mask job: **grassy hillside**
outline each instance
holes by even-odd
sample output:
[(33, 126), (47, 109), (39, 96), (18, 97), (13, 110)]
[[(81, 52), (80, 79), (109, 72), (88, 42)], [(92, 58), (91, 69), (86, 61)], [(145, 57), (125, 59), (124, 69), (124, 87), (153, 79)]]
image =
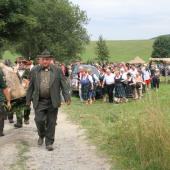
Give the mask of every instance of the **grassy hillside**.
[[(138, 56), (147, 62), (149, 61), (147, 60), (151, 57), (152, 49), (153, 44), (154, 40), (126, 40), (124, 41), (106, 41), (107, 46), (108, 45), (110, 52), (110, 61), (114, 61), (112, 62), (118, 61), (122, 62), (122, 61), (126, 62), (131, 60)], [(95, 57), (94, 48), (96, 45), (96, 41), (91, 41), (91, 42), (86, 48), (86, 52), (81, 56), (83, 60), (83, 61), (87, 61), (89, 59), (94, 59)]]
[[(107, 46), (108, 45), (110, 52), (110, 61), (114, 61), (112, 62), (118, 61), (122, 62), (122, 61), (126, 62), (131, 60), (138, 56), (147, 62), (149, 61), (147, 60), (151, 57), (152, 49), (153, 44), (154, 40), (126, 40), (124, 41), (106, 41)], [(96, 41), (91, 41), (91, 42), (87, 47), (86, 45), (86, 50), (84, 54), (81, 56), (83, 60), (83, 61), (87, 61), (89, 59), (93, 59), (97, 56), (95, 56), (94, 48), (96, 45)], [(9, 58), (13, 61), (19, 56), (11, 54), (9, 51), (6, 51), (3, 56), (3, 59)]]
[[(10, 53), (12, 52), (6, 51), (3, 56), (3, 60), (4, 60), (8, 58), (13, 62), (16, 61), (14, 60), (20, 56), (16, 54), (14, 54)], [(2, 60), (1, 59), (1, 61), (2, 61)]]

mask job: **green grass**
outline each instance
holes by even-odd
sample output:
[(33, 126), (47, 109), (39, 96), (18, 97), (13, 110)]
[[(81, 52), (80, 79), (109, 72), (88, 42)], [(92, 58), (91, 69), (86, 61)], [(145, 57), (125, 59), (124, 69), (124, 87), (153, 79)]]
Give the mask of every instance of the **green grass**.
[[(121, 41), (106, 41), (106, 45), (107, 44), (110, 51), (110, 61), (116, 62), (118, 61), (123, 62), (121, 61), (127, 62), (133, 59), (137, 56), (138, 56), (144, 60), (144, 61), (149, 62), (149, 58), (151, 57), (152, 50), (153, 50), (152, 48), (154, 40), (123, 40)], [(82, 61), (86, 61), (89, 59), (94, 59), (96, 56), (94, 50), (95, 45), (96, 47), (96, 41), (91, 41), (89, 45), (87, 47), (86, 45), (86, 50), (84, 54), (80, 57), (82, 57)], [(15, 59), (15, 58), (20, 57), (16, 54), (12, 54), (8, 51), (6, 51), (3, 56), (3, 59), (10, 58), (14, 63)]]
[(15, 169), (23, 170), (27, 170), (28, 168), (26, 166), (26, 161), (31, 158), (33, 157), (29, 156), (25, 156), (25, 154), (29, 152), (28, 144), (27, 141), (21, 140), (20, 139), (20, 143), (17, 145), (16, 146), (18, 152), (16, 153), (18, 153), (16, 162), (10, 165), (10, 169), (16, 170)]
[[(3, 55), (3, 60), (7, 59), (7, 58), (11, 60), (13, 62), (14, 62), (16, 58), (20, 57), (20, 56), (16, 54), (13, 54), (9, 51), (5, 51), (5, 53)], [(1, 59), (1, 61), (2, 61), (2, 60)]]
[(86, 129), (87, 136), (92, 144), (96, 145), (99, 150), (106, 154), (108, 158), (111, 162), (114, 168), (120, 169), (161, 170), (165, 170), (170, 169), (170, 113), (170, 96), (168, 92), (170, 89), (170, 85), (166, 85), (164, 81), (160, 85), (160, 89), (158, 92), (150, 89), (143, 97), (142, 101), (137, 101), (116, 105), (118, 104), (103, 103), (101, 99), (97, 99), (96, 103), (94, 103), (90, 106), (87, 106), (80, 103), (80, 99), (77, 97), (72, 97), (72, 102), (70, 106), (63, 105), (62, 110), (69, 115), (69, 119), (75, 122), (80, 124), (82, 128)]
[[(123, 62), (121, 61), (127, 62), (133, 59), (137, 56), (138, 56), (144, 60), (144, 61), (149, 62), (149, 58), (151, 57), (152, 50), (153, 50), (152, 48), (154, 40), (127, 40), (123, 41), (106, 41), (106, 43), (110, 51), (110, 61), (116, 62), (118, 61)], [(83, 60), (83, 61), (87, 61), (89, 59), (93, 59), (97, 56), (95, 56), (94, 48), (96, 45), (96, 41), (91, 41), (89, 45), (87, 46), (86, 47), (86, 52), (81, 56)]]

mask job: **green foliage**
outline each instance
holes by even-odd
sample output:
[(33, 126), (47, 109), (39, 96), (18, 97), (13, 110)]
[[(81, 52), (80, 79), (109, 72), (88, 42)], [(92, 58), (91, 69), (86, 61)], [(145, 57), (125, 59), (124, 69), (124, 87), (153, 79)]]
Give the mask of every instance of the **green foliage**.
[(25, 34), (25, 29), (29, 27), (34, 27), (36, 24), (36, 19), (31, 15), (29, 15), (30, 6), (33, 5), (34, 0), (1, 0), (0, 5), (0, 39), (5, 39), (15, 41), (19, 38), (24, 34)]
[(109, 51), (108, 46), (107, 46), (105, 41), (102, 36), (103, 35), (99, 36), (99, 39), (97, 43), (96, 41), (97, 47), (95, 47), (95, 54), (98, 56), (94, 59), (97, 60), (98, 62), (102, 62), (103, 63), (104, 61), (108, 62), (110, 57), (109, 56)]
[(143, 97), (142, 101), (137, 101), (125, 103), (117, 105), (108, 103), (109, 102), (103, 103), (101, 99), (97, 99), (95, 103), (90, 106), (82, 105), (79, 98), (72, 98), (72, 104), (68, 107), (65, 105), (63, 105), (62, 111), (69, 114), (69, 119), (79, 123), (82, 128), (86, 129), (86, 134), (92, 143), (96, 145), (103, 155), (105, 153), (113, 165), (114, 169), (120, 169), (161, 170), (165, 170), (169, 169), (170, 165), (170, 158), (169, 156), (170, 152), (169, 147), (170, 149), (170, 125), (169, 127), (170, 119), (169, 113), (170, 111), (170, 102), (169, 104), (170, 97), (167, 92), (170, 86), (165, 83), (163, 78), (160, 85), (160, 88), (158, 92), (150, 89)]
[(155, 41), (153, 45), (152, 59), (153, 58), (168, 58), (170, 53), (170, 37), (168, 36), (159, 36)]
[(37, 24), (35, 28), (26, 30), (26, 34), (22, 37), (16, 47), (16, 52), (21, 54), (26, 57), (30, 57), (33, 59), (37, 57), (37, 55), (41, 54), (44, 49), (46, 48), (53, 52), (53, 57), (58, 61), (64, 61), (66, 62), (75, 60), (80, 58), (80, 54), (81, 54), (85, 51), (84, 45), (88, 44), (90, 38), (84, 26), (88, 24), (89, 19), (88, 19), (85, 11), (80, 10), (79, 6), (74, 5), (70, 2), (66, 0), (53, 0), (45, 1), (37, 0), (35, 4), (31, 9), (31, 14), (37, 18)]
[[(21, 98), (17, 99), (11, 102), (11, 109), (12, 107), (11, 111), (8, 111), (8, 114), (14, 113), (18, 114), (16, 115), (21, 118), (22, 116), (23, 111), (28, 109), (31, 107), (27, 105), (26, 104), (26, 99), (24, 98)], [(3, 104), (4, 108), (5, 111), (9, 110), (9, 106), (5, 103)]]

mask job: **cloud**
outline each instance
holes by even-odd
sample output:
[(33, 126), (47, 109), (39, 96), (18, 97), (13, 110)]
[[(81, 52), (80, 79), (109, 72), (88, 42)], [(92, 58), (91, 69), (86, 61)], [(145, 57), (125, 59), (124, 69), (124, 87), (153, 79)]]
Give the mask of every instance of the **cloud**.
[(87, 27), (88, 33), (94, 35), (90, 38), (93, 40), (97, 40), (99, 35), (102, 34), (106, 38), (110, 40), (133, 39), (147, 39), (163, 34), (170, 34), (169, 27), (170, 29), (170, 9), (169, 11), (170, 1), (168, 0), (111, 0), (72, 0), (73, 4), (78, 4), (82, 10), (86, 10), (88, 17), (92, 19)]

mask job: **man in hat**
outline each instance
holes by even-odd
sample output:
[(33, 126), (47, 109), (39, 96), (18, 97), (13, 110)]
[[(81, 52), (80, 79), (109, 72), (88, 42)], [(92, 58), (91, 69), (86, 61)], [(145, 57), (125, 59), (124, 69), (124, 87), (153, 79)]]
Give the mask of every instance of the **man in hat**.
[[(64, 76), (61, 68), (54, 65), (50, 65), (52, 58), (52, 57), (51, 53), (47, 50), (46, 50), (39, 56), (41, 59), (41, 66), (38, 66), (31, 70), (31, 78), (27, 92), (26, 98), (27, 104), (28, 106), (29, 104), (30, 106), (33, 93), (34, 93), (33, 103), (33, 107), (35, 110), (35, 121), (38, 131), (39, 138), (38, 141), (38, 145), (42, 145), (45, 137), (45, 139), (46, 149), (49, 151), (53, 150), (53, 146), (55, 133), (55, 127), (57, 118), (58, 108), (59, 108), (61, 104), (60, 93), (60, 88), (62, 89), (65, 100), (68, 106), (71, 102), (68, 87), (68, 85)], [(45, 126), (45, 122), (47, 122), (46, 125), (46, 129)]]
[[(17, 74), (21, 84), (23, 84), (23, 79), (27, 80), (30, 72), (30, 69), (26, 69), (25, 66), (26, 60), (22, 57), (20, 57), (16, 59), (15, 62), (15, 63), (19, 65), (19, 67), (17, 71)], [(28, 108), (30, 109), (24, 110), (24, 122), (27, 126), (29, 124), (29, 120), (30, 110), (32, 109)], [(23, 123), (22, 121), (23, 117), (16, 113), (17, 121), (16, 125), (15, 123), (14, 126), (14, 127), (19, 128), (21, 128)], [(13, 123), (14, 122), (13, 119), (13, 113), (12, 113), (8, 115), (9, 123)]]

